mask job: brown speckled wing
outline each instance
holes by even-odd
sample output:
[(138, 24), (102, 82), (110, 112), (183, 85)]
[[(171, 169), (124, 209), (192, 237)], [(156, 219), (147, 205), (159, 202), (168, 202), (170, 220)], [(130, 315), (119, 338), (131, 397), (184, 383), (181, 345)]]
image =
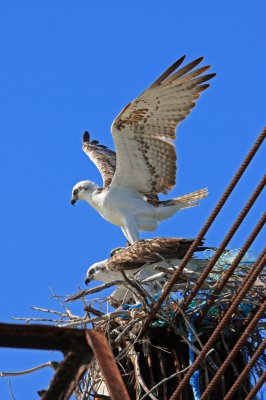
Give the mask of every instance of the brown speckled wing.
[(83, 144), (82, 149), (96, 166), (100, 172), (102, 176), (104, 189), (110, 185), (112, 181), (115, 172), (116, 166), (116, 153), (109, 149), (105, 146), (99, 144), (96, 140), (90, 142), (90, 136), (88, 132), (85, 132), (83, 136)]
[(112, 132), (115, 143), (117, 158), (117, 169), (114, 177), (113, 184), (129, 186), (143, 193), (166, 193), (175, 185), (176, 177), (176, 152), (172, 141), (175, 137), (176, 127), (191, 111), (200, 95), (200, 93), (210, 86), (204, 83), (212, 78), (215, 74), (201, 75), (211, 67), (207, 66), (195, 69), (203, 58), (195, 60), (180, 69), (178, 69), (186, 57), (182, 57), (170, 67), (143, 93), (135, 100), (124, 108), (112, 124)]
[[(176, 238), (155, 238), (151, 239), (141, 240), (134, 243), (130, 246), (116, 252), (107, 262), (107, 269), (115, 271), (139, 268), (148, 263), (152, 263), (171, 258), (183, 258), (188, 250), (194, 239)], [(203, 248), (199, 245), (198, 251)]]

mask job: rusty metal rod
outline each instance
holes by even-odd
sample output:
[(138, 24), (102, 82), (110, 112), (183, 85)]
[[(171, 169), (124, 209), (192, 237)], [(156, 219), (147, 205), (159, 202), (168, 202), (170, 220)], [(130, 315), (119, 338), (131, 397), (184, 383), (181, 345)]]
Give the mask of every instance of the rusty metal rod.
[[(230, 353), (219, 368), (219, 369), (205, 390), (200, 399), (201, 400), (206, 400), (210, 395), (215, 387), (219, 382), (222, 376), (246, 342), (251, 334), (254, 330), (256, 326), (260, 319), (264, 316), (266, 309), (266, 300), (254, 316), (242, 335), (236, 343)], [(263, 350), (263, 349), (261, 349), (260, 356)], [(265, 342), (263, 347), (265, 349)], [(236, 388), (235, 390), (237, 390), (237, 386)]]
[(259, 379), (248, 395), (247, 394), (246, 400), (254, 400), (257, 393), (260, 389), (263, 384), (265, 383), (266, 379), (266, 371), (264, 371)]
[[(253, 205), (265, 186), (266, 182), (266, 175), (264, 175), (254, 192), (240, 213), (218, 248), (213, 256), (208, 263), (199, 277), (195, 285), (192, 289), (189, 295), (182, 306), (182, 308), (184, 311), (191, 302), (198, 292), (203, 283), (223, 252), (237, 230), (250, 210)], [(227, 269), (226, 281), (225, 279), (222, 281), (226, 282), (229, 278), (234, 269), (230, 269), (232, 270), (231, 274)], [(253, 239), (250, 244), (252, 243)]]
[(185, 256), (181, 262), (178, 269), (176, 270), (171, 279), (165, 287), (160, 297), (157, 301), (153, 306), (150, 313), (147, 317), (142, 329), (140, 336), (142, 336), (149, 325), (150, 322), (154, 317), (164, 301), (171, 291), (178, 278), (194, 253), (217, 216), (233, 190), (263, 142), (266, 136), (266, 127), (264, 127), (262, 131), (234, 176), (218, 202), (200, 231), (198, 235), (193, 242)]
[(92, 348), (100, 368), (112, 400), (130, 400), (128, 393), (114, 357), (109, 347), (106, 339), (103, 332), (92, 331), (86, 331), (86, 338), (89, 346)]
[(222, 290), (224, 288), (230, 277), (234, 272), (237, 267), (252, 244), (261, 230), (264, 226), (266, 222), (266, 211), (262, 216), (253, 230), (244, 244), (240, 250), (238, 254), (228, 269), (224, 273), (214, 289), (211, 296), (207, 301), (205, 305), (202, 310), (197, 322), (201, 322), (204, 316), (205, 316), (217, 297), (217, 296)]
[[(180, 395), (187, 384), (188, 384), (189, 380), (195, 371), (196, 371), (208, 352), (210, 351), (213, 345), (217, 340), (221, 332), (224, 328), (230, 319), (232, 315), (236, 310), (244, 297), (255, 280), (256, 276), (250, 279), (253, 271), (250, 271), (246, 276), (243, 281), (243, 286), (233, 302), (226, 312), (222, 319), (215, 329), (211, 336), (202, 349), (194, 362), (190, 368), (173, 394), (170, 400), (178, 400)], [(265, 265), (266, 261), (266, 249), (265, 247), (263, 258), (259, 257), (260, 261), (254, 263), (253, 269), (260, 270)], [(249, 283), (248, 285), (245, 283)]]
[(258, 347), (257, 349), (237, 379), (226, 395), (224, 399), (225, 400), (231, 400), (233, 396), (240, 386), (242, 382), (250, 371), (251, 369), (265, 350), (266, 346), (266, 340), (264, 340)]

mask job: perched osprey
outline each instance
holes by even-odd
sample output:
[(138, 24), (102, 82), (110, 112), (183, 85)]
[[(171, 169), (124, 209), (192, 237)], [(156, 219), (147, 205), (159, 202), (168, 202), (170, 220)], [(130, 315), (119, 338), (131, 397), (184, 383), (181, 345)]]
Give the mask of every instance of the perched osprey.
[[(123, 280), (122, 270), (128, 278), (132, 277), (138, 279), (146, 290), (151, 296), (155, 296), (161, 293), (162, 287), (169, 277), (173, 274), (174, 268), (177, 268), (193, 241), (193, 239), (175, 238), (156, 238), (152, 239), (141, 240), (128, 247), (121, 249), (108, 259), (95, 263), (88, 269), (85, 281), (88, 285), (91, 281), (98, 280), (107, 283), (118, 280)], [(132, 302), (136, 302), (136, 299), (130, 290), (123, 286), (119, 286), (110, 296), (111, 302), (115, 305)], [(186, 276), (197, 271), (202, 271), (208, 260), (204, 260), (192, 258), (183, 272)], [(197, 251), (205, 250), (201, 243)], [(160, 269), (164, 270), (162, 273)]]
[(207, 66), (194, 69), (204, 58), (199, 58), (179, 69), (186, 56), (183, 56), (172, 65), (145, 91), (136, 99), (125, 107), (113, 122), (111, 129), (115, 144), (116, 153), (95, 141), (90, 141), (90, 135), (86, 131), (83, 137), (83, 150), (99, 169), (103, 179), (103, 188), (90, 181), (83, 181), (76, 184), (73, 189), (71, 202), (73, 206), (77, 200), (81, 199), (86, 201), (99, 212), (104, 219), (116, 225), (120, 226), (125, 236), (131, 244), (139, 239), (139, 231), (155, 231), (159, 222), (170, 217), (178, 211), (198, 205), (196, 201), (207, 196), (207, 189), (202, 189), (195, 192), (166, 201), (160, 201), (157, 195), (161, 193), (167, 193), (176, 183), (176, 156), (175, 147), (172, 141), (175, 137), (176, 126), (190, 113), (201, 93), (210, 86), (205, 83), (216, 75), (214, 74), (201, 75), (211, 67)]

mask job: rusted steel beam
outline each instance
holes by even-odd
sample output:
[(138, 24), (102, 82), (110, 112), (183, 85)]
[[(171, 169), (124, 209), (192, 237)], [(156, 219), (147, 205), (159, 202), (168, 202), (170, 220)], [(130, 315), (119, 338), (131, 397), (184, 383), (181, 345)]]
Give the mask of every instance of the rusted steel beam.
[(196, 322), (201, 322), (203, 317), (205, 316), (217, 297), (217, 296), (222, 290), (225, 286), (231, 276), (250, 247), (258, 235), (261, 230), (264, 226), (266, 222), (266, 213), (264, 213), (253, 230), (244, 244), (240, 250), (238, 254), (228, 269), (224, 273), (213, 290), (211, 297), (207, 300), (206, 304), (201, 311), (201, 313)]
[[(217, 372), (201, 396), (200, 400), (206, 400), (210, 395), (215, 387), (219, 382), (224, 373), (230, 365), (236, 356), (244, 345), (255, 328), (260, 319), (265, 315), (266, 307), (266, 301), (265, 301), (254, 316), (242, 335), (232, 349), (227, 357), (219, 368)], [(266, 342), (264, 344), (260, 350), (259, 358), (265, 348)]]
[[(18, 324), (0, 323), (0, 347), (26, 348), (31, 349), (58, 350), (64, 353), (72, 349), (77, 350), (80, 348), (88, 348), (84, 329), (79, 329), (65, 328), (47, 325), (28, 325)], [(92, 351), (90, 349), (91, 354), (92, 356)]]
[[(208, 263), (199, 277), (195, 285), (192, 289), (189, 295), (182, 306), (182, 309), (185, 310), (197, 294), (200, 288), (223, 252), (237, 230), (260, 194), (264, 188), (266, 183), (266, 175), (264, 175), (262, 179), (252, 195), (240, 213), (218, 248), (213, 256)], [(233, 272), (237, 265), (238, 264), (234, 263), (234, 267), (230, 266), (230, 273), (228, 269), (226, 272), (226, 279), (223, 275), (223, 287)], [(249, 245), (245, 251), (246, 252), (255, 238), (259, 232), (259, 229), (256, 235), (251, 237)], [(212, 304), (215, 297), (213, 296), (210, 304)], [(244, 253), (239, 261), (240, 261), (245, 253)], [(204, 315), (207, 314), (203, 310)], [(218, 289), (217, 293), (221, 291)], [(259, 228), (262, 229), (263, 225)], [(208, 309), (207, 305), (205, 309)]]
[(247, 394), (246, 400), (254, 400), (257, 393), (265, 382), (266, 382), (266, 372), (265, 370), (257, 382), (248, 395)]
[[(253, 271), (250, 271), (246, 276), (243, 281), (243, 285), (241, 289), (228, 309), (220, 322), (215, 329), (211, 336), (202, 349), (194, 362), (191, 366), (189, 370), (185, 375), (180, 384), (175, 391), (172, 396), (170, 400), (178, 400), (181, 393), (188, 383), (191, 377), (195, 371), (199, 368), (200, 364), (204, 359), (206, 355), (211, 349), (213, 345), (217, 340), (221, 332), (224, 328), (234, 313), (252, 285), (256, 279), (256, 275), (253, 274)], [(259, 261), (255, 262), (253, 269), (257, 270), (261, 270), (265, 266), (266, 260), (266, 247), (263, 252), (263, 258), (259, 257)]]
[(42, 391), (42, 400), (53, 400), (57, 399), (66, 400), (70, 397), (79, 381), (93, 358), (93, 352), (86, 340), (86, 331), (83, 329), (62, 328), (48, 325), (33, 325), (11, 324), (6, 324), (0, 323), (0, 347), (24, 348), (31, 349), (56, 350), (63, 352), (65, 357), (63, 361), (59, 363), (58, 367), (46, 391)]
[(234, 384), (230, 389), (226, 395), (224, 399), (225, 400), (231, 400), (233, 396), (240, 386), (243, 380), (245, 379), (247, 375), (258, 360), (265, 350), (266, 346), (266, 340), (264, 340), (259, 346), (241, 373), (238, 377)]
[(174, 272), (173, 276), (165, 287), (162, 294), (158, 300), (153, 306), (150, 313), (147, 317), (142, 329), (141, 336), (143, 335), (145, 331), (148, 327), (151, 320), (152, 320), (171, 291), (174, 285), (181, 274), (183, 270), (194, 253), (217, 216), (246, 169), (263, 142), (266, 136), (266, 126), (264, 128), (248, 153), (246, 157), (234, 176), (220, 199), (211, 213), (198, 235), (193, 242), (185, 256), (181, 262), (178, 269)]
[(26, 348), (30, 349), (59, 350), (66, 356), (59, 364), (47, 390), (42, 392), (42, 400), (68, 400), (95, 355), (113, 400), (119, 400), (121, 399), (130, 400), (126, 389), (113, 356), (103, 333), (90, 330), (65, 328), (45, 325), (35, 325), (0, 324), (0, 347)]
[(99, 332), (95, 331), (87, 331), (86, 336), (89, 346), (92, 348), (99, 365), (112, 400), (130, 400), (129, 396), (122, 378), (116, 363), (113, 355), (110, 350), (106, 340), (103, 334)]
[(78, 351), (70, 351), (66, 354), (64, 359), (59, 365), (50, 383), (48, 389), (41, 395), (41, 400), (55, 400), (57, 399), (68, 400), (78, 384), (83, 375), (86, 371), (90, 362), (93, 358), (88, 344), (87, 347)]

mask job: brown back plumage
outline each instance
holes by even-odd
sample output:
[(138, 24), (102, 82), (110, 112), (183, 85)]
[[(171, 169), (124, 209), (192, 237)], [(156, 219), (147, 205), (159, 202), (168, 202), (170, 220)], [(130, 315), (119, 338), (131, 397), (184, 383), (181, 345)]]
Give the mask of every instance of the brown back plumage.
[[(141, 240), (134, 243), (130, 246), (116, 252), (107, 262), (107, 268), (114, 271), (132, 269), (141, 267), (147, 263), (154, 263), (166, 259), (175, 258), (182, 259), (186, 254), (194, 239), (176, 238), (156, 238), (152, 239)], [(203, 241), (198, 248), (197, 251), (203, 250)]]

